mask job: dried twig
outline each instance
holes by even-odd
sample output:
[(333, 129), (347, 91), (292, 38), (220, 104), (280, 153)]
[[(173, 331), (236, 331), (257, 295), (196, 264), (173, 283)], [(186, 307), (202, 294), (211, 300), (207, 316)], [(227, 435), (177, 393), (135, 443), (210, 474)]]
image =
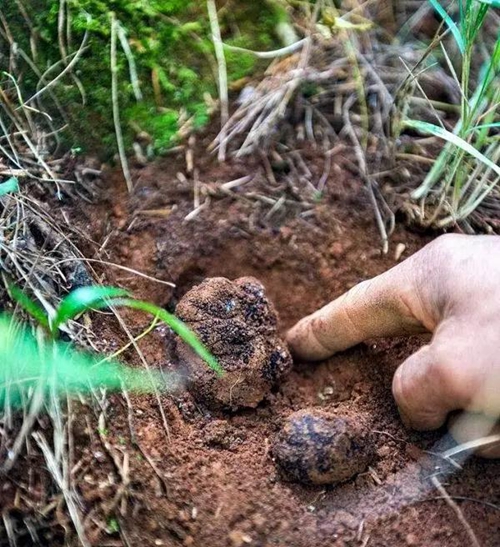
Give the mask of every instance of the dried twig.
[(117, 46), (118, 22), (114, 13), (111, 13), (111, 68), (112, 100), (113, 116), (118, 149), (121, 164), (123, 173), (129, 193), (133, 192), (133, 182), (129, 166), (124, 143), (120, 117), (120, 111), (118, 95), (118, 77), (117, 54)]
[(218, 154), (219, 161), (224, 162), (226, 158), (226, 140), (225, 135), (226, 127), (229, 117), (229, 108), (228, 85), (227, 69), (220, 27), (217, 14), (217, 10), (215, 0), (207, 0), (207, 6), (211, 27), (213, 41), (218, 65), (219, 91), (221, 111), (221, 145)]
[(434, 485), (444, 498), (446, 502), (455, 513), (458, 519), (463, 526), (467, 533), (472, 546), (477, 547), (482, 547), (478, 540), (473, 530), (470, 525), (465, 518), (460, 508), (450, 496), (444, 487), (439, 480), (437, 476), (433, 476), (431, 480)]
[(301, 49), (310, 41), (310, 38), (305, 38), (290, 45), (277, 50), (263, 52), (259, 51), (256, 51), (227, 44), (223, 43), (223, 47), (231, 51), (254, 55), (256, 57), (260, 59), (273, 59), (290, 55)]

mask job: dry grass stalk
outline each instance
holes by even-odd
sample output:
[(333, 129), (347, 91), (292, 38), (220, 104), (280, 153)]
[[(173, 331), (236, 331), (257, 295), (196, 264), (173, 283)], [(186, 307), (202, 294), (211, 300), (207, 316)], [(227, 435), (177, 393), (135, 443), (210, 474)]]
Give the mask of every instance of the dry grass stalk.
[(207, 0), (207, 6), (211, 27), (213, 40), (218, 66), (219, 90), (221, 114), (221, 123), (222, 127), (221, 132), (222, 136), (222, 140), (218, 155), (219, 161), (224, 162), (226, 158), (226, 145), (225, 130), (229, 117), (228, 79), (226, 62), (217, 12), (217, 8), (214, 0)]

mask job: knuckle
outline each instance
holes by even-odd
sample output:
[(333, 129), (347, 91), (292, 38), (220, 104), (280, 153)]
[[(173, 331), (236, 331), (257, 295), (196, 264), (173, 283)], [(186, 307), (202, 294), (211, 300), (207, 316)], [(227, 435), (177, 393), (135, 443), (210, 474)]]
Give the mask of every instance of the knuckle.
[(469, 377), (467, 364), (462, 362), (461, 352), (456, 348), (453, 348), (448, 344), (440, 345), (433, 349), (433, 357), (427, 370), (428, 380), (430, 387), (436, 386), (451, 405), (455, 405), (462, 407), (469, 398), (472, 387), (471, 379)]
[(439, 355), (439, 353), (433, 351), (433, 357), (430, 361), (426, 369), (426, 382), (432, 386), (444, 386), (449, 385), (449, 382), (453, 375), (452, 372), (452, 368), (446, 359)]
[(436, 261), (440, 262), (454, 257), (456, 249), (462, 245), (464, 236), (459, 234), (445, 234), (438, 237), (424, 248), (423, 253), (425, 260), (430, 260), (432, 264)]
[(351, 305), (353, 302), (357, 302), (362, 301), (366, 298), (369, 292), (373, 289), (374, 285), (374, 279), (369, 279), (359, 283), (350, 289), (346, 295), (347, 304)]

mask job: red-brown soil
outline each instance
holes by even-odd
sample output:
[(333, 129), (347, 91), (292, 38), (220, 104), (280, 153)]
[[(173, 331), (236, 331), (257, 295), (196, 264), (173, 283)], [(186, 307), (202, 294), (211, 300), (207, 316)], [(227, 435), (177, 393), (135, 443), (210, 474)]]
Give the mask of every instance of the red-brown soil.
[[(447, 463), (427, 453), (445, 433), (419, 434), (407, 431), (400, 421), (391, 394), (391, 378), (396, 367), (423, 342), (417, 338), (367, 343), (319, 364), (296, 363), (293, 371), (254, 409), (235, 411), (215, 410), (195, 401), (187, 392), (158, 397), (131, 396), (130, 407), (123, 396), (113, 396), (104, 410), (107, 448), (104, 452), (96, 435), (82, 435), (77, 442), (88, 463), (75, 473), (75, 481), (82, 495), (88, 524), (95, 527), (94, 545), (233, 547), (399, 546), (458, 547), (471, 544), (468, 534), (452, 509), (432, 485), (431, 478), (436, 472), (484, 547), (500, 545), (500, 462), (470, 459), (462, 470), (450, 475)], [(207, 277), (256, 277), (279, 312), (281, 331), (355, 284), (396, 265), (395, 248), (404, 244), (403, 259), (419, 249), (433, 236), (413, 233), (398, 225), (388, 254), (383, 256), (371, 206), (361, 183), (346, 168), (344, 158), (335, 156), (323, 199), (313, 203), (306, 185), (275, 170), (275, 185), (260, 158), (246, 158), (218, 166), (201, 147), (194, 156), (201, 201), (209, 194), (211, 203), (190, 220), (184, 219), (193, 209), (194, 179), (177, 175), (185, 171), (184, 155), (173, 156), (134, 172), (137, 187), (129, 198), (117, 173), (107, 176), (106, 202), (80, 213), (71, 212), (77, 225), (86, 226), (93, 239), (102, 247), (99, 257), (176, 284), (176, 289), (115, 269), (105, 269), (106, 281), (131, 288), (137, 296), (172, 309), (184, 293)], [(289, 415), (306, 407), (370, 421), (375, 455), (369, 468), (351, 480), (333, 487), (309, 486), (285, 481), (272, 459), (272, 441)], [(175, 369), (174, 339), (168, 329), (158, 328), (137, 344), (150, 367)], [(122, 330), (109, 316), (96, 316), (92, 323), (103, 344), (118, 346), (126, 342)], [(141, 314), (123, 312), (124, 321), (134, 336), (140, 335), (151, 322)], [(307, 148), (301, 152), (316, 181), (323, 174), (323, 159), (318, 152)], [(221, 184), (252, 174), (256, 179), (228, 193)], [(121, 357), (142, 366), (136, 351), (128, 350)], [(118, 469), (126, 456), (129, 468), (126, 482)], [(273, 209), (268, 197), (278, 200), (283, 194), (288, 201)], [(116, 518), (122, 533), (105, 524)]]

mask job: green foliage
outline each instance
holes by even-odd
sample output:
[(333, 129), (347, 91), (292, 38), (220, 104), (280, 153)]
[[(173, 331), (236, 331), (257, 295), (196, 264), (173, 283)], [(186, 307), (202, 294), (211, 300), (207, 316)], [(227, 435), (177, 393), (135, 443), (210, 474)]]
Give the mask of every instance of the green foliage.
[(49, 320), (43, 308), (38, 303), (31, 299), (15, 285), (11, 284), (9, 287), (10, 296), (41, 326), (48, 330), (50, 329)]
[(441, 127), (430, 123), (416, 120), (406, 120), (404, 123), (405, 126), (416, 130), (436, 136), (444, 140), (483, 163), (486, 166), (500, 176), (500, 167), (494, 163), (488, 158), (473, 146), (463, 139)]
[(429, 2), (437, 13), (441, 16), (452, 33), (459, 48), (461, 53), (463, 54), (465, 50), (465, 46), (464, 42), (463, 37), (457, 25), (453, 19), (446, 10), (440, 3), (438, 0), (429, 0)]
[(106, 530), (108, 534), (115, 534), (119, 532), (120, 528), (118, 520), (115, 518), (110, 518), (107, 525), (107, 530)]
[(67, 343), (56, 341), (39, 340), (25, 327), (16, 322), (11, 316), (0, 315), (0, 408), (6, 407), (17, 408), (26, 403), (26, 398), (35, 390), (44, 398), (66, 394), (87, 393), (98, 387), (104, 387), (110, 390), (119, 390), (123, 388), (137, 392), (149, 392), (167, 387), (164, 380), (159, 373), (151, 373), (144, 370), (131, 368), (115, 361), (104, 361), (100, 358), (77, 351)]
[(108, 307), (108, 303), (113, 299), (128, 296), (128, 292), (122, 289), (110, 287), (90, 286), (86, 286), (77, 289), (73, 291), (62, 300), (50, 325), (51, 332), (56, 333), (60, 326), (77, 317), (82, 313), (92, 308), (96, 309), (106, 307)]
[(66, 323), (88, 310), (123, 306), (135, 309), (152, 315), (166, 324), (188, 344), (217, 374), (223, 374), (220, 365), (191, 330), (180, 320), (158, 306), (130, 298), (127, 291), (111, 287), (90, 286), (77, 289), (64, 298), (56, 310), (53, 318), (49, 318), (38, 304), (12, 284), (9, 289), (13, 299), (36, 320), (49, 336), (35, 338), (26, 327), (15, 322), (10, 316), (0, 315), (0, 408), (6, 404), (15, 407), (20, 405), (29, 390), (38, 389), (43, 396), (80, 393), (86, 393), (96, 387), (105, 387), (110, 390), (127, 389), (131, 391), (148, 392), (157, 389), (168, 389), (168, 382), (158, 373), (131, 368), (114, 361), (100, 359), (77, 351), (70, 345), (55, 340), (60, 329)]
[(125, 118), (131, 120), (142, 130), (153, 137), (155, 149), (159, 154), (170, 148), (176, 142), (179, 126), (178, 127), (179, 115), (178, 111), (172, 109), (159, 112), (154, 106), (141, 102), (133, 105), (125, 111)]
[[(438, 219), (437, 226), (445, 227), (467, 218), (500, 183), (500, 172), (498, 165), (500, 158), (500, 148), (495, 130), (498, 126), (500, 113), (500, 34), (489, 52), (480, 34), (489, 12), (495, 2), (480, 0), (458, 0), (458, 22), (454, 21), (451, 16), (437, 0), (429, 0), (448, 26), (461, 53), (461, 66), (456, 78), (461, 90), (460, 118), (452, 133), (439, 126), (414, 120), (407, 120), (404, 125), (443, 138), (447, 143), (422, 185), (412, 194), (415, 199), (425, 199), (430, 196), (436, 196), (440, 205), (431, 213), (433, 220)], [(481, 66), (478, 78), (473, 78), (477, 66)], [(450, 67), (451, 62), (444, 47), (443, 52)]]
[(206, 362), (217, 374), (222, 375), (223, 371), (217, 361), (206, 348), (191, 329), (190, 329), (179, 319), (165, 310), (150, 303), (131, 299), (118, 299), (112, 303), (118, 306), (123, 306), (139, 310), (152, 315), (164, 322)]
[(5, 195), (13, 193), (17, 193), (19, 190), (19, 186), (18, 179), (14, 177), (10, 177), (6, 182), (0, 183), (0, 197), (4, 196)]
[[(200, 127), (207, 123), (208, 117), (204, 99), (206, 93), (216, 96), (215, 62), (205, 2), (182, 0), (68, 0), (61, 32), (60, 1), (50, 0), (45, 3), (38, 0), (25, 0), (30, 15), (32, 30), (20, 14), (17, 2), (9, 2), (2, 9), (20, 48), (29, 54), (36, 43), (36, 64), (41, 72), (61, 60), (61, 43), (67, 54), (75, 53), (85, 33), (89, 33), (87, 46), (73, 73), (66, 76), (51, 90), (69, 116), (69, 128), (72, 132), (69, 147), (77, 146), (107, 154), (115, 152), (115, 143), (110, 86), (110, 13), (114, 14), (125, 34), (137, 71), (137, 82), (144, 98), (139, 101), (132, 90), (130, 60), (123, 48), (119, 47), (117, 62), (119, 71), (119, 101), (126, 146), (130, 147), (135, 134), (140, 131), (150, 135), (157, 153), (175, 144), (180, 120), (191, 116), (193, 127)], [(280, 16), (265, 0), (232, 2), (227, 10), (219, 10), (224, 41), (258, 50), (275, 46), (274, 29)], [(229, 80), (233, 82), (249, 74), (259, 66), (252, 56), (231, 53), (228, 60)], [(27, 65), (23, 70), (22, 87), (27, 97), (37, 90), (39, 78)], [(65, 65), (61, 65), (49, 75), (53, 78)], [(44, 106), (48, 108), (50, 101), (44, 99)]]

